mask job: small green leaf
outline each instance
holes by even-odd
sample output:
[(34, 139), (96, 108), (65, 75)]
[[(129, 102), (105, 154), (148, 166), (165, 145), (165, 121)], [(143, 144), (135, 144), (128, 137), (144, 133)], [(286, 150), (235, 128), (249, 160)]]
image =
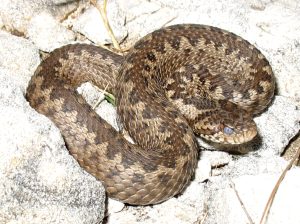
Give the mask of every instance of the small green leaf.
[(104, 95), (106, 100), (114, 106), (116, 106), (116, 101), (114, 95), (113, 95), (109, 93), (105, 92)]

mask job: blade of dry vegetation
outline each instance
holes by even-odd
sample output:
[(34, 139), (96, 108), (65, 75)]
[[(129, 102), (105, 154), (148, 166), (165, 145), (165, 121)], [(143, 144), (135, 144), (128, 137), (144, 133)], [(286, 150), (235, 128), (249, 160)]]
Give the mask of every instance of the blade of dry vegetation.
[(107, 0), (105, 0), (103, 1), (103, 5), (101, 5), (96, 1), (98, 0), (90, 0), (91, 4), (99, 10), (101, 17), (103, 21), (105, 27), (112, 41), (114, 47), (117, 51), (122, 52), (122, 50), (117, 40), (116, 39), (112, 29), (109, 22), (107, 15)]
[(270, 209), (280, 185), (284, 178), (288, 170), (290, 170), (290, 169), (296, 160), (299, 158), (300, 154), (300, 146), (297, 151), (292, 160), (291, 160), (287, 166), (283, 171), (276, 183), (271, 193), (264, 210), (260, 221), (260, 224), (265, 224), (267, 221), (267, 217), (269, 213)]

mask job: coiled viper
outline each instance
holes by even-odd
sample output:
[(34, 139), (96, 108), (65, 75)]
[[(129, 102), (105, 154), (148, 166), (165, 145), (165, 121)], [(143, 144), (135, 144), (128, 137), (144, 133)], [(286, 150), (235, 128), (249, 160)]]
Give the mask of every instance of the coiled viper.
[[(256, 126), (252, 119), (254, 115), (262, 111), (269, 104), (274, 92), (274, 78), (271, 67), (263, 55), (255, 47), (236, 35), (218, 28), (208, 26), (191, 24), (170, 26), (156, 31), (139, 40), (124, 58), (99, 47), (82, 44), (69, 45), (55, 50), (38, 67), (29, 84), (26, 96), (32, 107), (49, 118), (59, 127), (69, 150), (83, 168), (103, 182), (109, 196), (127, 203), (141, 205), (159, 203), (179, 193), (189, 182), (196, 166), (198, 153), (196, 140), (193, 132), (209, 140), (224, 143), (236, 144), (250, 141), (256, 134)], [(116, 131), (96, 114), (76, 91), (76, 87), (88, 80), (103, 89), (115, 94), (117, 101), (117, 111), (121, 122), (137, 144), (132, 144), (126, 141), (121, 134)]]

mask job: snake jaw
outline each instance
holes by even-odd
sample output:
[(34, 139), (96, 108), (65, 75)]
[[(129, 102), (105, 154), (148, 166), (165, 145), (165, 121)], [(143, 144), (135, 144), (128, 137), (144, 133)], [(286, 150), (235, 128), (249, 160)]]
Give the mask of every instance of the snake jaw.
[(251, 141), (257, 134), (256, 126), (255, 126), (253, 127), (252, 127), (237, 133), (236, 130), (233, 130), (233, 133), (229, 134), (224, 133), (224, 131), (220, 131), (212, 135), (210, 135), (200, 134), (200, 137), (204, 138), (204, 139), (212, 142), (226, 145), (230, 144), (233, 145), (237, 145), (245, 143)]
[(230, 144), (234, 145), (241, 144), (251, 141), (257, 135), (257, 131), (256, 128), (250, 128), (237, 135), (233, 137), (230, 137), (230, 136), (226, 138), (226, 142), (223, 143), (225, 144)]
[[(257, 128), (255, 123), (252, 119), (250, 120), (243, 120), (236, 125), (237, 128), (233, 129), (233, 133), (228, 134), (227, 132), (226, 134), (226, 126), (224, 129), (222, 133), (219, 134), (225, 135), (224, 136), (224, 140), (223, 144), (231, 144), (235, 145), (238, 144), (242, 144), (251, 141), (257, 134)], [(218, 142), (221, 143), (223, 142)]]

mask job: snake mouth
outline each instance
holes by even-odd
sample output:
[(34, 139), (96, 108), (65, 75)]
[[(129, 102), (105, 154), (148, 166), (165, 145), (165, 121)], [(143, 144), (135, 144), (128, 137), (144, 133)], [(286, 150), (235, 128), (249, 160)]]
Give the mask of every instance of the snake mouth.
[(256, 129), (252, 129), (244, 132), (243, 135), (242, 142), (245, 143), (250, 141), (254, 139), (257, 135), (257, 129), (255, 128)]
[(226, 138), (225, 142), (222, 143), (227, 144), (238, 145), (243, 144), (249, 142), (254, 139), (257, 134), (257, 131), (255, 130), (249, 130), (245, 131), (240, 135), (235, 136), (231, 138), (232, 137)]

